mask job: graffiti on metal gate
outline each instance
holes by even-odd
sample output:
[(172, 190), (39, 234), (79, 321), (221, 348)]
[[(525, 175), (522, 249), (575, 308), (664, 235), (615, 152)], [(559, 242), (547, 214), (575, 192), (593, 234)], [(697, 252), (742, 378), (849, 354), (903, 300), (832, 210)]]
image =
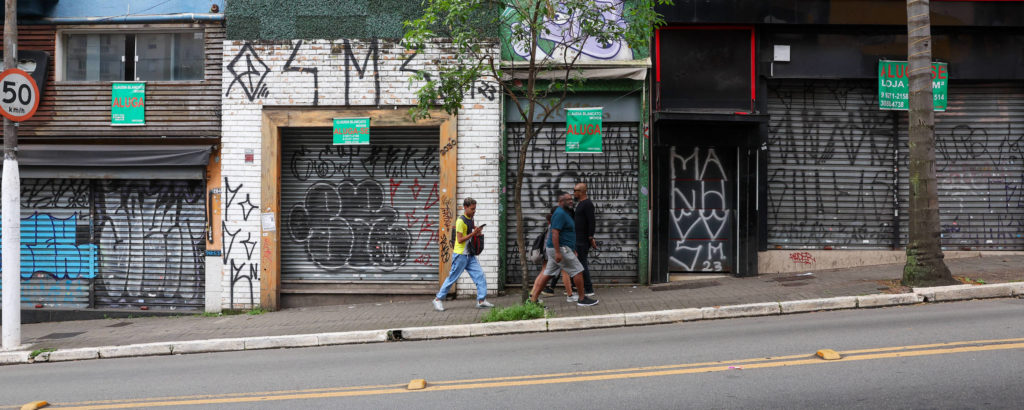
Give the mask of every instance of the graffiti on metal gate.
[(729, 258), (731, 246), (731, 212), (727, 186), (730, 181), (726, 168), (715, 149), (695, 147), (684, 152), (672, 146), (670, 155), (672, 190), (670, 201), (670, 215), (673, 223), (669, 235), (671, 245), (669, 259), (670, 269), (686, 271), (729, 271), (731, 263)]
[(184, 307), (202, 308), (204, 302), (206, 226), (204, 183), (199, 181), (159, 180), (111, 180), (98, 182), (96, 212), (97, 238), (100, 245), (100, 273), (96, 281), (96, 304), (110, 307), (144, 306), (173, 309)]
[(366, 147), (303, 145), (295, 150), (288, 163), (290, 175), (305, 190), (300, 199), (285, 210), (284, 228), (290, 241), (303, 249), (307, 260), (325, 272), (389, 272), (405, 267), (437, 267), (438, 222), (440, 193), (436, 179), (439, 174), (438, 148), (434, 146), (425, 147), (390, 145), (377, 145)]
[[(595, 280), (629, 280), (636, 276), (639, 241), (637, 208), (638, 164), (638, 127), (612, 124), (606, 127), (603, 142), (606, 152), (602, 155), (566, 155), (564, 127), (560, 132), (552, 127), (544, 128), (531, 143), (523, 175), (522, 203), (526, 245), (530, 246), (534, 237), (546, 228), (546, 217), (554, 205), (559, 192), (572, 192), (574, 185), (581, 182), (587, 184), (589, 195), (595, 206), (597, 224), (595, 238), (599, 245), (597, 250), (591, 250), (588, 256), (591, 273)], [(508, 207), (508, 234), (505, 240), (507, 252), (505, 260), (510, 283), (515, 283), (520, 276), (519, 249), (516, 243), (515, 211), (513, 197), (517, 162), (524, 138), (524, 127), (511, 125), (508, 129), (508, 168), (506, 172)]]

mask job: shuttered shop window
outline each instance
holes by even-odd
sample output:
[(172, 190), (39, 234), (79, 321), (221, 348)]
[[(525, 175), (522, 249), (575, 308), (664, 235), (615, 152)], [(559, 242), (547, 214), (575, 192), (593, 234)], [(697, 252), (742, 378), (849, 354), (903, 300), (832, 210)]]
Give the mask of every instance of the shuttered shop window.
[(200, 180), (96, 180), (94, 186), (97, 241), (100, 251), (99, 274), (95, 286), (96, 307), (123, 308), (146, 306), (152, 309), (183, 310), (200, 310), (204, 307), (205, 287), (205, 251), (207, 227), (205, 204), (205, 183)]
[[(962, 83), (950, 82), (947, 111), (935, 113), (936, 172), (939, 194), (941, 242), (945, 250), (1024, 250), (1024, 83)], [(907, 169), (904, 165), (901, 169), (900, 183), (901, 207), (901, 244), (905, 245), (907, 240), (907, 194), (909, 186)], [(905, 163), (908, 156), (907, 113), (901, 113), (900, 126), (900, 163)]]
[(894, 246), (896, 235), (894, 206), (895, 126), (896, 113), (878, 110), (876, 83), (869, 81), (786, 80), (770, 82), (768, 107), (770, 115), (768, 157), (768, 246), (789, 249), (832, 247), (836, 249), (888, 249)]
[(370, 134), (370, 145), (332, 145), (332, 128), (291, 128), (282, 130), (282, 151), (281, 212), (283, 216), (281, 241), (282, 283), (306, 283), (360, 281), (438, 281), (439, 160), (438, 149), (440, 137), (438, 128), (372, 127)]
[[(596, 283), (631, 283), (636, 281), (638, 265), (638, 179), (639, 127), (634, 123), (605, 123), (603, 129), (603, 154), (566, 154), (565, 149), (565, 124), (547, 125), (533, 141), (525, 167), (522, 194), (524, 227), (527, 247), (546, 227), (546, 217), (555, 204), (557, 194), (562, 191), (571, 193), (577, 182), (587, 183), (589, 195), (595, 206), (597, 226), (595, 236), (600, 249), (590, 251), (589, 261), (592, 280)], [(514, 190), (519, 152), (525, 137), (523, 124), (509, 124), (507, 134), (507, 159), (506, 183), (507, 211), (506, 264), (509, 283), (521, 283), (521, 277), (518, 248), (516, 242), (516, 215), (514, 201)], [(528, 268), (533, 276), (541, 267), (532, 264)]]
[(200, 310), (204, 305), (206, 223), (204, 185), (202, 181), (140, 180), (28, 179), (22, 180), (22, 270), (23, 302), (29, 305), (42, 304), (46, 307), (88, 307), (92, 298), (97, 308), (135, 308)]

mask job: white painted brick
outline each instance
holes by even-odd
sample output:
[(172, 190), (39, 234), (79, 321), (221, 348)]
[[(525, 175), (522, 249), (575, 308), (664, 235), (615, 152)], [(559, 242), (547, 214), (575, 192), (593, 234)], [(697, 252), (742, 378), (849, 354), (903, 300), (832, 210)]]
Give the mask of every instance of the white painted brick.
[(285, 336), (253, 337), (244, 339), (244, 349), (247, 350), (261, 349), (302, 347), (317, 346), (319, 343), (317, 335), (289, 335)]
[(0, 365), (15, 364), (19, 364), (30, 363), (30, 351), (14, 351), (12, 352), (0, 352)]
[(403, 340), (423, 340), (462, 337), (470, 337), (472, 328), (468, 325), (447, 325), (445, 326), (419, 327), (404, 328), (400, 329)]
[(1013, 295), (1015, 289), (1013, 284), (1003, 283), (1001, 284), (977, 285), (959, 285), (923, 288), (915, 288), (914, 292), (923, 296), (930, 302), (962, 300), (972, 299), (989, 298), (1009, 297)]
[(686, 309), (681, 309), (658, 311), (625, 313), (625, 323), (627, 326), (671, 323), (685, 321), (699, 320), (703, 318), (703, 314), (700, 308), (690, 308)]
[(548, 318), (548, 331), (554, 331), (580, 329), (586, 329), (625, 326), (626, 323), (624, 314), (611, 314), (607, 315), (585, 316), (556, 318)]
[(714, 319), (772, 315), (778, 315), (781, 311), (779, 303), (771, 302), (760, 303), (737, 305), (717, 307), (706, 307), (701, 309), (703, 319)]
[(519, 333), (543, 332), (547, 330), (547, 319), (535, 319), (533, 320), (527, 320), (500, 322), (482, 323), (469, 325), (471, 336), (492, 335)]
[(167, 355), (171, 354), (171, 349), (172, 343), (163, 342), (159, 343), (139, 344), (117, 346), (99, 347), (99, 357), (104, 358), (129, 357), (160, 355)]
[(781, 314), (828, 310), (857, 308), (857, 297), (851, 296), (843, 297), (826, 298), (792, 301), (785, 301), (780, 303)]
[(905, 293), (903, 294), (882, 294), (858, 296), (858, 307), (863, 308), (868, 308), (890, 306), (915, 304), (924, 301), (924, 296), (913, 293)]
[(178, 354), (201, 353), (207, 352), (236, 351), (245, 350), (245, 339), (237, 338), (239, 339), (223, 339), (201, 340), (192, 341), (174, 342), (172, 346), (172, 354)]
[(95, 359), (99, 358), (99, 348), (79, 348), (77, 349), (61, 349), (50, 353), (47, 361), (51, 362), (70, 361)]

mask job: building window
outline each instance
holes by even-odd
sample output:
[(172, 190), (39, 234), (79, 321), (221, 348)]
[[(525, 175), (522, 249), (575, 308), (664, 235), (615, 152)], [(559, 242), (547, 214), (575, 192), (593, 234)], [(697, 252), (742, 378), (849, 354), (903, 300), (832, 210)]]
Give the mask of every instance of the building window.
[(63, 81), (183, 81), (204, 79), (204, 41), (203, 32), (149, 33), (67, 33), (62, 36), (64, 60)]

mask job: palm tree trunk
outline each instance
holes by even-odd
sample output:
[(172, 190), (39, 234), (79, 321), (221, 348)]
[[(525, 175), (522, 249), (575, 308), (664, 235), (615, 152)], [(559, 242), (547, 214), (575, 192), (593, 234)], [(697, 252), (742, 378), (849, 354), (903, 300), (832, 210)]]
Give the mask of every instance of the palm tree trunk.
[(907, 260), (903, 274), (902, 283), (907, 286), (934, 285), (956, 283), (944, 261), (944, 256), (941, 250), (939, 210), (935, 164), (935, 152), (930, 23), (930, 8), (928, 0), (907, 0), (909, 103), (909, 236), (906, 250)]

